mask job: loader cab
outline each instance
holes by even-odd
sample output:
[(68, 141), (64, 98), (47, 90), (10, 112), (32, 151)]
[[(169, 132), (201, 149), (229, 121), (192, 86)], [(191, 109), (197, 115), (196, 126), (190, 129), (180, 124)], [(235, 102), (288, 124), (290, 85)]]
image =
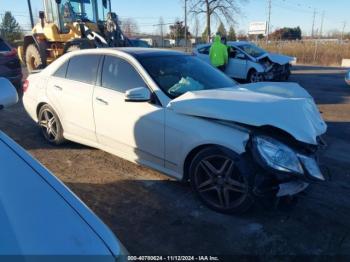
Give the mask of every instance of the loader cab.
[(111, 0), (44, 0), (44, 5), (46, 17), (47, 22), (57, 24), (61, 33), (68, 33), (69, 29), (64, 25), (76, 22), (92, 23), (97, 24), (101, 23), (107, 19), (107, 13), (111, 11)]

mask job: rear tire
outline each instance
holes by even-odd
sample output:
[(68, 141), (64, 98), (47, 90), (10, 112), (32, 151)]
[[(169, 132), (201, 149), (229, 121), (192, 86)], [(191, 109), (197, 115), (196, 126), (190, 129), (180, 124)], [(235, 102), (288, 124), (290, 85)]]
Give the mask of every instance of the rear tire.
[(192, 161), (189, 169), (191, 185), (196, 194), (203, 203), (210, 208), (221, 213), (232, 214), (237, 214), (246, 212), (254, 203), (254, 199), (252, 195), (247, 177), (247, 171), (243, 170), (245, 165), (241, 165), (240, 161), (244, 161), (242, 157), (227, 149), (215, 146), (211, 146), (202, 150), (196, 155)]
[(62, 125), (57, 115), (53, 109), (48, 105), (46, 104), (41, 107), (38, 114), (38, 122), (44, 137), (48, 142), (55, 145), (59, 145), (65, 142), (66, 141), (63, 136), (63, 130)]
[(26, 48), (25, 59), (27, 68), (29, 72), (32, 72), (34, 70), (41, 69), (45, 67), (46, 65), (46, 59), (41, 53), (37, 46), (35, 44), (31, 44)]

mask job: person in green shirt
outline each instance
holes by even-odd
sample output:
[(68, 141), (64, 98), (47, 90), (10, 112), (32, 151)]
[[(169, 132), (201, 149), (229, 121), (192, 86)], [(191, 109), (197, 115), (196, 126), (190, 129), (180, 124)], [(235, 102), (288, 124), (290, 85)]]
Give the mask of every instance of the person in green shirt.
[(224, 72), (226, 68), (226, 66), (228, 62), (228, 50), (226, 45), (222, 44), (220, 36), (216, 36), (214, 39), (214, 43), (212, 45), (210, 49), (209, 55), (211, 63), (213, 66)]

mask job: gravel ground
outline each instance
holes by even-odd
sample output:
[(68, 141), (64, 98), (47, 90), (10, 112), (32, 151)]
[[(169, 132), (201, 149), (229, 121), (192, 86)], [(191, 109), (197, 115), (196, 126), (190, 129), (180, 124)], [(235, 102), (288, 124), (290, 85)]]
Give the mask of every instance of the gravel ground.
[(321, 158), (322, 164), (329, 168), (330, 182), (313, 185), (307, 192), (299, 197), (296, 203), (284, 203), (274, 207), (259, 204), (250, 213), (240, 216), (231, 216), (219, 214), (207, 209), (195, 198), (188, 186), (174, 181), (159, 173), (133, 164), (104, 152), (72, 143), (59, 147), (54, 147), (47, 144), (39, 133), (38, 129), (26, 114), (21, 103), (0, 113), (0, 128), (19, 143), (73, 190), (114, 232), (132, 254), (147, 255), (151, 254), (192, 255), (210, 254), (215, 255), (246, 254), (253, 255), (333, 255), (337, 254), (350, 255), (350, 89), (343, 80), (345, 71), (335, 68), (297, 66), (290, 81), (300, 82), (314, 97), (329, 125), (329, 130), (325, 138), (329, 146)]

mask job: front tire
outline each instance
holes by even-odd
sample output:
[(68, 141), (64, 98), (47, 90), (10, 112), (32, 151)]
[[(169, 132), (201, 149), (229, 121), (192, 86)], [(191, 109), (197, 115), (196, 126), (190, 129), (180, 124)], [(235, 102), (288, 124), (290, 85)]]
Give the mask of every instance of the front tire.
[(192, 161), (189, 169), (191, 186), (199, 198), (205, 205), (214, 210), (223, 213), (233, 214), (234, 213), (242, 213), (248, 210), (254, 202), (246, 174), (239, 162), (242, 161), (241, 157), (226, 149), (219, 147), (208, 147), (199, 152)]
[(260, 73), (255, 70), (256, 69), (251, 69), (249, 72), (247, 80), (250, 83), (254, 83), (263, 82), (264, 80), (264, 76)]
[(38, 121), (43, 135), (46, 140), (50, 143), (55, 145), (59, 145), (65, 142), (66, 141), (63, 136), (63, 129), (60, 121), (57, 115), (53, 109), (48, 105), (43, 105), (40, 109), (38, 115)]

